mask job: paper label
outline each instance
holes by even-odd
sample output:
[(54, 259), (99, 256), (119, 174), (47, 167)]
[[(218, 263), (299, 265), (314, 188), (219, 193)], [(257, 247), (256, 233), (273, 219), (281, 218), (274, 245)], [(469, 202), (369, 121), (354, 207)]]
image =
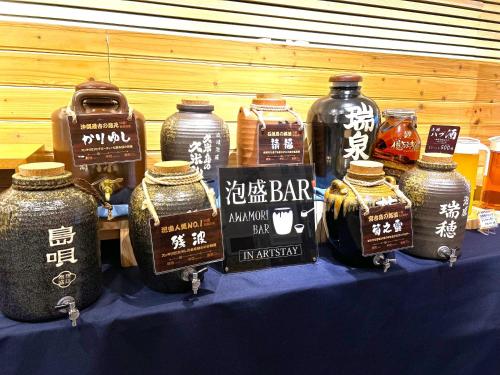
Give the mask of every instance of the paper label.
[(296, 123), (292, 124), (288, 123), (266, 123), (266, 130), (259, 130), (258, 143), (259, 147), (258, 154), (258, 164), (264, 164), (303, 163), (304, 153), (304, 132), (300, 130), (300, 125)]
[(214, 218), (212, 209), (205, 210), (175, 215), (160, 217), (160, 225), (154, 226), (154, 220), (150, 218), (150, 224), (155, 274), (161, 274), (184, 268), (191, 266), (196, 266), (221, 261), (224, 257), (222, 245), (220, 218), (219, 212)]
[(453, 154), (455, 149), (458, 138), (460, 131), (460, 127), (458, 126), (432, 125), (429, 131), (426, 146), (425, 153), (442, 153)]
[(480, 230), (491, 229), (496, 228), (498, 225), (496, 218), (496, 216), (495, 211), (491, 210), (483, 210), (479, 212), (478, 213), (479, 224), (479, 228)]
[(361, 229), (362, 245), (362, 256), (368, 256), (406, 248), (413, 247), (413, 236), (411, 208), (405, 208), (405, 204), (398, 204), (400, 203), (375, 207), (370, 207), (368, 215), (364, 215), (361, 209), (359, 213)]
[(78, 114), (74, 122), (72, 116), (68, 117), (74, 162), (76, 166), (108, 163), (123, 162), (129, 162), (141, 160), (141, 152), (138, 133), (134, 115), (128, 120), (128, 114), (93, 114)]

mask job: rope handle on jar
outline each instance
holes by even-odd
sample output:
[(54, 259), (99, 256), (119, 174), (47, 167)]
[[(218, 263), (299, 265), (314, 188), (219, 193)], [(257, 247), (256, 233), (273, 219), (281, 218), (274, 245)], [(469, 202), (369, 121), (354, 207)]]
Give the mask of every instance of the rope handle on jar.
[(212, 216), (217, 216), (217, 209), (215, 193), (207, 184), (199, 171), (192, 169), (189, 174), (177, 176), (168, 176), (156, 177), (151, 175), (147, 170), (141, 183), (144, 194), (144, 198), (142, 206), (142, 210), (148, 209), (154, 221), (154, 225), (157, 226), (160, 224), (160, 220), (149, 193), (147, 186), (149, 184), (154, 185), (175, 186), (186, 185), (198, 182), (200, 182), (209, 201), (212, 211)]
[(104, 208), (108, 210), (107, 220), (112, 220), (112, 212), (113, 206), (109, 202), (105, 201), (98, 190), (91, 184), (86, 180), (79, 178), (74, 178), (73, 182), (74, 186), (83, 191), (93, 196)]
[[(77, 116), (76, 112), (72, 109), (72, 103), (71, 99), (66, 108), (66, 113), (67, 115), (72, 117), (72, 122), (75, 123), (77, 122)], [(127, 120), (131, 120), (133, 115), (133, 111), (134, 111), (133, 107), (129, 105), (128, 108), (128, 115)]]
[(304, 125), (302, 120), (299, 114), (292, 109), (294, 108), (287, 106), (268, 106), (251, 104), (250, 109), (257, 117), (261, 127), (262, 131), (266, 129), (266, 124), (262, 112), (287, 112), (291, 114), (291, 115), (295, 117), (296, 121), (299, 125), (299, 131), (304, 131)]
[(381, 185), (383, 184), (389, 187), (395, 193), (398, 198), (406, 203), (405, 208), (409, 209), (412, 205), (411, 201), (400, 191), (398, 185), (389, 183), (385, 178), (373, 181), (365, 181), (352, 178), (348, 176), (344, 176), (343, 181), (353, 192), (359, 204), (361, 205), (363, 213), (365, 216), (369, 214), (369, 208), (366, 202), (356, 189), (352, 184), (353, 183), (362, 186), (368, 187)]

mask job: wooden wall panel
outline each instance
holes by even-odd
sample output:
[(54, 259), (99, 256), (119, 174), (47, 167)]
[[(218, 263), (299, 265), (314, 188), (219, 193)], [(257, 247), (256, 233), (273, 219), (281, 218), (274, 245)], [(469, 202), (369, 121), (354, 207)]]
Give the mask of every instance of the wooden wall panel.
[(156, 33), (181, 33), (223, 38), (227, 37), (250, 40), (263, 39), (286, 43), (345, 48), (360, 48), (381, 51), (430, 54), (463, 57), (474, 57), (498, 60), (500, 56), (500, 31), (499, 14), (494, 6), (478, 1), (466, 3), (460, 0), (446, 2), (395, 0), (388, 2), (381, 0), (360, 1), (280, 0), (273, 1), (257, 0), (236, 1), (220, 0), (153, 0), (133, 1), (111, 0), (106, 1), (92, 0), (62, 0), (56, 1), (24, 0), (20, 1), (0, 1), (3, 18), (79, 25), (86, 24), (91, 27), (141, 30)]
[(47, 153), (52, 151), (50, 115), (56, 109), (67, 104), (72, 94), (74, 85), (91, 78), (108, 81), (108, 77), (123, 90), (132, 106), (146, 115), (147, 123), (148, 164), (159, 159), (159, 133), (162, 121), (176, 110), (175, 105), (184, 97), (208, 98), (215, 106), (215, 111), (227, 121), (230, 127), (233, 153), (236, 147), (236, 118), (239, 106), (248, 104), (256, 92), (282, 92), (289, 102), (305, 119), (310, 105), (319, 97), (328, 94), (328, 77), (333, 74), (354, 71), (364, 75), (363, 92), (376, 100), (381, 109), (402, 107), (417, 109), (419, 124), (419, 131), (424, 141), (431, 124), (457, 124), (462, 127), (461, 134), (478, 137), (485, 141), (489, 137), (500, 133), (500, 64), (491, 60), (444, 58), (340, 50), (284, 44), (211, 39), (195, 37), (141, 33), (121, 30), (111, 30), (0, 22), (0, 142), (15, 143), (45, 142)]

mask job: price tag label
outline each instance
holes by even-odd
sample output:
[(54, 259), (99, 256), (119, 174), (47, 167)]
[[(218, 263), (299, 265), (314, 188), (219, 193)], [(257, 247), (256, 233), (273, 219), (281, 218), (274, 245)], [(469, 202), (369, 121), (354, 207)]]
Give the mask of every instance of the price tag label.
[(405, 207), (405, 204), (394, 204), (377, 207), (371, 207), (367, 216), (360, 210), (360, 217), (362, 244), (362, 256), (368, 256), (406, 248), (413, 247), (413, 237), (411, 209)]
[(160, 224), (154, 227), (154, 220), (150, 218), (150, 225), (153, 250), (153, 258), (155, 274), (160, 274), (170, 272), (190, 266), (196, 266), (206, 264), (223, 260), (224, 256), (222, 244), (220, 218), (218, 213), (214, 218), (212, 209), (209, 209), (190, 213), (160, 217)]
[(478, 213), (479, 225), (479, 229), (482, 230), (487, 230), (496, 228), (498, 225), (496, 218), (496, 216), (495, 211), (491, 210), (483, 210), (479, 212)]
[(429, 131), (425, 152), (428, 153), (442, 153), (453, 154), (455, 149), (458, 138), (460, 131), (460, 127), (458, 126), (432, 125)]
[(300, 125), (296, 123), (291, 123), (272, 123), (266, 124), (265, 130), (259, 130), (258, 144), (259, 148), (258, 153), (258, 164), (272, 164), (295, 163), (302, 164), (304, 156), (304, 132), (300, 129)]

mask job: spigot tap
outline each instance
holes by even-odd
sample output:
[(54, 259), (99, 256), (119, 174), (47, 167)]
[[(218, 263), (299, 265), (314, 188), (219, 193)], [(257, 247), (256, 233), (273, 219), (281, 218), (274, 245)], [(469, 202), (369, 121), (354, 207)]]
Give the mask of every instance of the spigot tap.
[(187, 267), (189, 268), (184, 269), (182, 275), (182, 279), (185, 281), (191, 281), (192, 289), (194, 295), (197, 295), (199, 289), (201, 285), (201, 282), (200, 275), (208, 270), (206, 266), (202, 269), (198, 270), (192, 267)]
[(113, 193), (120, 185), (120, 184), (123, 180), (123, 178), (112, 179), (106, 178), (99, 182), (99, 188), (104, 195), (105, 201), (108, 203)]
[(71, 320), (73, 328), (77, 326), (77, 319), (79, 318), (80, 314), (79, 310), (76, 307), (76, 303), (74, 298), (70, 296), (65, 296), (58, 301), (56, 306), (54, 307), (57, 309), (63, 312), (67, 312), (69, 320)]
[(456, 262), (458, 258), (457, 254), (456, 253), (457, 249), (456, 248), (452, 249), (447, 246), (442, 246), (438, 248), (437, 252), (440, 257), (448, 259), (450, 268), (452, 268)]
[(383, 266), (383, 272), (385, 273), (390, 269), (391, 265), (397, 263), (397, 260), (394, 258), (387, 258), (382, 254), (378, 254), (373, 257), (373, 263), (378, 266)]

